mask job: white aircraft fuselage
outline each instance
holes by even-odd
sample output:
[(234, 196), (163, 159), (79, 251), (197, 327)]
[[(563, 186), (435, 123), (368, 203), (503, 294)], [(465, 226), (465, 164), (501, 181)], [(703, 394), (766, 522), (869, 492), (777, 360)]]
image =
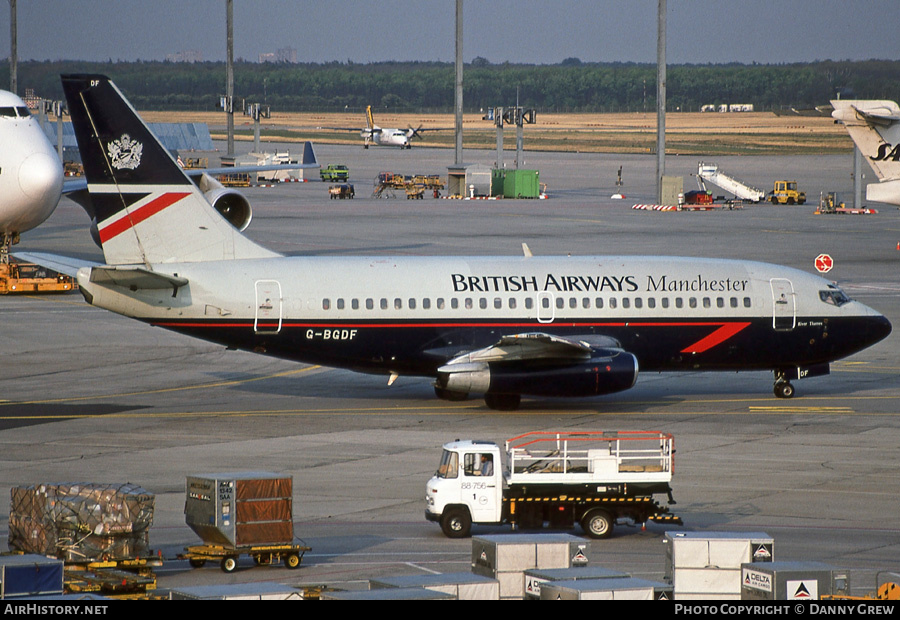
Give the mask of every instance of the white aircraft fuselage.
[(523, 396), (594, 396), (632, 388), (640, 371), (695, 370), (773, 370), (777, 397), (793, 396), (791, 380), (827, 374), (830, 362), (856, 353), (888, 336), (892, 326), (882, 314), (846, 296), (838, 287), (820, 277), (791, 268), (751, 261), (644, 256), (512, 257), (284, 257), (259, 246), (228, 224), (165, 151), (114, 85), (105, 76), (79, 75), (62, 77), (97, 219), (106, 266), (51, 256), (28, 256), (31, 260), (78, 277), (82, 293), (90, 304), (155, 325), (234, 348), (300, 361), (374, 373), (433, 377), (436, 395), (453, 401), (478, 392), (492, 409), (515, 409)]
[[(158, 326), (232, 347), (298, 361), (376, 373), (437, 377), (439, 387), (464, 394), (502, 388), (519, 394), (588, 396), (626, 389), (634, 384), (638, 371), (695, 370), (781, 370), (789, 379), (825, 373), (829, 362), (851, 355), (888, 335), (891, 326), (881, 314), (849, 298), (827, 280), (801, 271), (758, 262), (638, 256), (634, 257), (460, 257), (336, 258), (294, 257), (154, 265), (153, 270), (190, 281), (184, 288), (133, 291), (91, 282), (90, 267), (77, 274), (82, 291), (92, 304)], [(527, 339), (540, 334), (587, 344), (585, 351), (565, 353), (560, 360), (549, 349), (515, 365), (510, 345), (493, 346), (505, 337)], [(546, 385), (540, 381), (542, 367), (549, 375)]]
[(63, 169), (57, 154), (35, 118), (30, 114), (24, 102), (16, 95), (7, 91), (0, 91), (0, 236), (14, 236), (31, 229), (42, 223), (52, 214), (60, 199), (63, 185)]
[(403, 148), (410, 148), (409, 138), (406, 132), (398, 128), (384, 128), (374, 127), (361, 130), (360, 135), (364, 138), (366, 147), (367, 148), (370, 142), (375, 145), (382, 146), (393, 146)]

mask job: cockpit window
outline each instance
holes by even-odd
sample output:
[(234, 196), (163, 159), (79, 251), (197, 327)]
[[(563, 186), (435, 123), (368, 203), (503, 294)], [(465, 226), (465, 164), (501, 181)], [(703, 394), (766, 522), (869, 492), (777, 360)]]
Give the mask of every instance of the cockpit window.
[(823, 290), (819, 292), (820, 299), (824, 302), (839, 307), (851, 301), (851, 299), (840, 289), (834, 286), (829, 286), (828, 290)]
[(27, 118), (31, 116), (30, 112), (26, 106), (18, 106), (14, 107), (10, 106), (0, 106), (0, 117), (13, 118), (20, 117)]

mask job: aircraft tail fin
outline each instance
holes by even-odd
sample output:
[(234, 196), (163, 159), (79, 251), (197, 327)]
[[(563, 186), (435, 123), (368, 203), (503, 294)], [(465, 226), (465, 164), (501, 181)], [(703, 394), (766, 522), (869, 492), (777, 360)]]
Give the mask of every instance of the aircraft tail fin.
[(375, 129), (374, 118), (372, 111), (371, 106), (367, 106), (366, 113), (367, 123), (367, 127), (370, 131)]
[(304, 144), (304, 148), (300, 163), (303, 164), (315, 165), (318, 164), (317, 158), (313, 147), (313, 143), (307, 140)]
[(844, 124), (854, 142), (870, 164), (880, 181), (900, 179), (900, 108), (896, 102), (884, 100), (835, 100), (831, 102), (834, 108), (833, 117)]
[(104, 75), (62, 75), (62, 82), (84, 168), (101, 244), (108, 265), (149, 265), (154, 263), (183, 262), (269, 257), (277, 255), (246, 238), (220, 215), (158, 140), (112, 81)]

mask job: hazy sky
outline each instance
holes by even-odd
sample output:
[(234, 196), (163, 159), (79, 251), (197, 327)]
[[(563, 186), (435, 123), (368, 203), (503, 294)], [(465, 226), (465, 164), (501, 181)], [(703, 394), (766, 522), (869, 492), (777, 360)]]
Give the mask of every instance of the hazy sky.
[[(900, 59), (900, 0), (668, 0), (667, 63), (784, 63), (823, 60)], [(455, 0), (234, 0), (234, 57), (255, 61), (260, 53), (294, 47), (300, 62), (411, 60), (454, 61)], [(18, 0), (18, 55), (20, 60), (164, 60), (167, 54), (197, 49), (205, 60), (225, 60), (225, 0)], [(570, 56), (586, 61), (656, 62), (656, 0), (464, 0), (463, 52), (466, 63), (479, 55), (493, 62), (556, 63)], [(8, 2), (0, 2), (0, 59), (9, 57), (10, 37)]]

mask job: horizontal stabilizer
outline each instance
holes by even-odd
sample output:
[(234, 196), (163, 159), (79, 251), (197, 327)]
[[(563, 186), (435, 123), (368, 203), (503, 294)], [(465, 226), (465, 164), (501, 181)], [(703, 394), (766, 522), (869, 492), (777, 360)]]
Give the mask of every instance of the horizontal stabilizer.
[(865, 110), (855, 107), (853, 108), (861, 118), (870, 124), (882, 126), (888, 126), (894, 123), (900, 122), (900, 115), (895, 114), (891, 109), (884, 108), (869, 110)]
[(71, 277), (76, 277), (79, 269), (87, 267), (95, 267), (101, 265), (99, 263), (51, 254), (31, 252), (18, 252), (13, 254), (14, 257), (22, 261), (32, 263)]
[(90, 281), (97, 284), (124, 287), (130, 290), (151, 289), (171, 289), (176, 290), (189, 282), (186, 278), (165, 274), (142, 268), (138, 268), (107, 266), (99, 266), (91, 269)]

